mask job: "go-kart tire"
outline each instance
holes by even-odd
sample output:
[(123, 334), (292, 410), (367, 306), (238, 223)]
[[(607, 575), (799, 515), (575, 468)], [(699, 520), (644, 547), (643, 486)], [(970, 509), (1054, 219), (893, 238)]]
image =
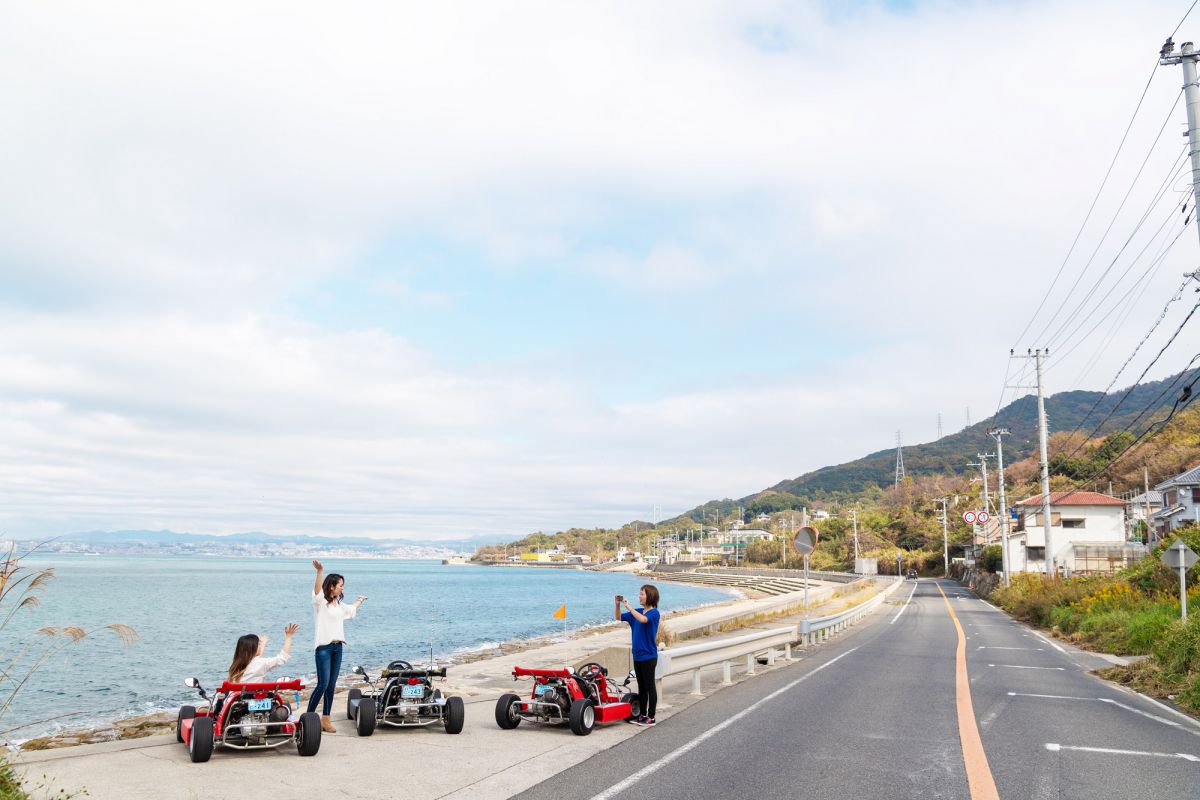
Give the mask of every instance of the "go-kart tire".
[(183, 743), (182, 728), (182, 721), (186, 719), (192, 719), (196, 717), (196, 708), (192, 706), (184, 706), (179, 709), (177, 719), (176, 734), (178, 743)]
[(297, 751), (300, 756), (307, 757), (316, 755), (320, 748), (322, 736), (321, 721), (320, 716), (315, 712), (306, 712), (300, 716), (297, 726), (296, 737)]
[(443, 713), (444, 725), (446, 733), (451, 734), (457, 734), (461, 732), (464, 726), (465, 718), (465, 706), (461, 697), (455, 696), (451, 696), (446, 699)]
[(632, 693), (627, 693), (621, 696), (621, 702), (625, 703), (629, 703), (631, 709), (630, 718), (635, 718), (641, 715), (640, 703), (637, 695)]
[(376, 727), (377, 717), (377, 710), (373, 698), (365, 698), (357, 704), (354, 721), (356, 730), (359, 736), (370, 736), (374, 731)]
[(347, 704), (347, 719), (353, 720), (355, 716), (355, 706), (354, 701), (362, 699), (362, 690), (355, 688), (351, 688), (348, 693)]
[(496, 722), (501, 729), (511, 730), (516, 728), (521, 723), (521, 718), (514, 713), (512, 709), (513, 705), (521, 700), (519, 695), (512, 693), (508, 693), (501, 696), (497, 702), (495, 713)]
[(579, 699), (572, 702), (569, 712), (568, 719), (572, 732), (580, 736), (585, 736), (591, 733), (595, 725), (595, 707), (589, 699)]
[(200, 763), (210, 760), (214, 747), (214, 724), (212, 718), (207, 716), (195, 718), (192, 725), (188, 745), (191, 762)]

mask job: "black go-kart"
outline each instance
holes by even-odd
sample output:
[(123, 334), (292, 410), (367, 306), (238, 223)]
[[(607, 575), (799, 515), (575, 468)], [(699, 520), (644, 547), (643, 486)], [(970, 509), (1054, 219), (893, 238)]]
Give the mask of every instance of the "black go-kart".
[(370, 736), (378, 724), (400, 727), (424, 727), (435, 724), (442, 724), (446, 733), (457, 734), (462, 731), (465, 719), (465, 704), (460, 696), (444, 696), (441, 690), (433, 687), (433, 679), (446, 677), (446, 668), (414, 668), (409, 662), (397, 660), (392, 662), (373, 680), (361, 665), (353, 669), (369, 687), (365, 690), (351, 687), (348, 694), (347, 717), (354, 721), (357, 733), (361, 736)]

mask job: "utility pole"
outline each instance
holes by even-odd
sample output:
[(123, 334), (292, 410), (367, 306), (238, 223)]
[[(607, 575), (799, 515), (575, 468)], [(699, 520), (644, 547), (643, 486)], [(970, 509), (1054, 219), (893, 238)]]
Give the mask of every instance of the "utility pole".
[(944, 548), (944, 576), (948, 577), (949, 558), (948, 553), (948, 513), (947, 508), (948, 498), (941, 498), (934, 501), (942, 504), (940, 519), (943, 528)]
[(860, 558), (860, 553), (858, 533), (857, 522), (857, 509), (851, 509), (852, 522), (853, 526), (854, 551), (855, 563), (855, 569), (857, 570), (858, 562)]
[[(1196, 212), (1195, 204), (1200, 204), (1200, 88), (1197, 84), (1197, 60), (1200, 60), (1200, 54), (1195, 50), (1192, 42), (1184, 42), (1178, 55), (1174, 54), (1174, 41), (1169, 37), (1161, 48), (1159, 63), (1164, 66), (1182, 65), (1184, 77), (1183, 90), (1185, 95), (1188, 126), (1187, 132), (1192, 169), (1192, 184), (1194, 195), (1194, 215)], [(1196, 228), (1200, 232), (1200, 224)]]
[(1049, 474), (1048, 469), (1048, 428), (1044, 398), (1043, 359), (1050, 351), (1038, 349), (1034, 352), (1037, 384), (1040, 463), (1042, 498), (1042, 507), (1045, 553), (1044, 561), (1047, 575), (1051, 577), (1057, 575), (1052, 541)]
[(1146, 531), (1145, 540), (1145, 544), (1150, 545), (1152, 539), (1150, 513), (1149, 484), (1148, 479), (1148, 468), (1145, 464), (1143, 468), (1144, 476), (1144, 482), (1143, 505)]
[(1007, 428), (997, 427), (990, 430), (989, 434), (995, 437), (997, 442), (997, 467), (999, 474), (999, 507), (998, 512), (1000, 516), (1002, 557), (1002, 567), (1004, 574), (1004, 585), (1008, 586), (1010, 582), (1009, 549), (1009, 516), (1006, 501), (1006, 493), (1003, 456), (1002, 437), (1011, 433)]

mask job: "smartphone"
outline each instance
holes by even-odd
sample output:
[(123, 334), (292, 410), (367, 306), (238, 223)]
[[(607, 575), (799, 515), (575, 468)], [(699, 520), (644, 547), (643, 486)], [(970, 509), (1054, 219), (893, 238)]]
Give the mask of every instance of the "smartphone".
[(620, 595), (616, 595), (616, 601), (619, 603), (624, 601), (624, 596)]

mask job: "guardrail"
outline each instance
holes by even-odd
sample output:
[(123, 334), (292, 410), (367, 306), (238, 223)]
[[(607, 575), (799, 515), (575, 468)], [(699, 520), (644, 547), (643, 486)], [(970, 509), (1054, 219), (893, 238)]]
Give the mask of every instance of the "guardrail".
[(800, 621), (800, 623), (751, 632), (738, 636), (660, 650), (655, 675), (660, 701), (664, 697), (663, 678), (691, 672), (692, 683), (691, 694), (701, 695), (701, 669), (721, 664), (723, 670), (722, 685), (732, 685), (732, 665), (735, 660), (745, 657), (746, 675), (755, 675), (758, 658), (765, 653), (768, 667), (775, 664), (776, 648), (783, 647), (783, 659), (792, 660), (791, 647), (798, 643), (808, 646), (824, 641), (854, 624), (883, 603), (885, 599), (902, 582), (897, 580), (878, 594), (863, 603), (833, 615)]

